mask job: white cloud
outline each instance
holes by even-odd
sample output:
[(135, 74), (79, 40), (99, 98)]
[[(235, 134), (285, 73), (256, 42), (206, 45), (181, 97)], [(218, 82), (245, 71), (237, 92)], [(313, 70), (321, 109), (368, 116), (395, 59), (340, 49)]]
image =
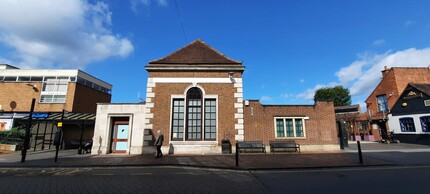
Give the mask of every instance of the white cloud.
[(404, 26), (407, 27), (408, 27), (414, 24), (416, 22), (412, 20), (408, 20), (404, 22)]
[(272, 101), (272, 98), (268, 96), (262, 96), (260, 99), (260, 101), (264, 102), (268, 102)]
[(430, 63), (430, 48), (421, 49), (411, 48), (402, 51), (392, 52), (388, 52), (382, 55), (375, 55), (369, 60), (364, 59), (356, 61), (353, 63), (361, 62), (371, 64), (366, 68), (362, 69), (357, 75), (349, 74), (349, 76), (353, 76), (356, 78), (350, 81), (350, 89), (351, 95), (369, 95), (373, 90), (379, 82), (382, 76), (381, 72), (384, 68), (384, 66), (391, 67), (427, 67)]
[(352, 98), (355, 99), (353, 103), (359, 103), (363, 104), (364, 100), (368, 97), (380, 81), (382, 76), (381, 72), (384, 68), (384, 66), (391, 67), (427, 67), (430, 63), (430, 48), (419, 49), (413, 48), (395, 52), (389, 51), (383, 54), (372, 54), (366, 53), (359, 56), (359, 59), (353, 62), (349, 65), (340, 69), (339, 71), (335, 73), (338, 78), (338, 81), (327, 84), (317, 84), (314, 88), (308, 89), (296, 97), (308, 100), (312, 100), (316, 90), (322, 87), (332, 87), (336, 85), (342, 85), (350, 90)]
[(385, 40), (383, 39), (377, 39), (379, 40), (375, 40), (372, 44), (374, 46), (379, 46), (385, 44)]
[[(138, 13), (140, 7), (147, 8), (150, 6), (152, 1), (150, 0), (130, 0), (130, 2), (131, 8), (134, 13)], [(155, 0), (157, 3), (157, 5), (164, 7), (168, 5), (168, 4), (167, 0)]]
[(5, 56), (0, 56), (10, 61), (15, 61), (19, 67), (34, 68), (48, 68), (52, 67), (65, 68), (82, 68), (89, 63), (106, 59), (113, 56), (126, 57), (134, 50), (132, 43), (126, 38), (113, 34), (111, 29), (112, 21), (112, 15), (107, 4), (100, 2), (92, 4), (84, 0), (66, 0), (62, 1), (50, 0), (41, 0), (37, 1), (27, 0), (22, 0), (18, 1), (4, 1), (0, 2), (0, 13), (2, 13), (2, 17), (0, 17), (0, 43), (14, 51)]
[(309, 101), (313, 101), (315, 93), (315, 91), (321, 88), (326, 87), (333, 87), (339, 84), (336, 83), (334, 82), (331, 83), (327, 84), (317, 84), (314, 88), (308, 89), (304, 92), (297, 95), (296, 97), (300, 99), (303, 99)]
[(281, 94), (280, 97), (283, 98), (287, 99), (288, 98), (292, 96), (292, 94), (284, 93), (285, 94)]

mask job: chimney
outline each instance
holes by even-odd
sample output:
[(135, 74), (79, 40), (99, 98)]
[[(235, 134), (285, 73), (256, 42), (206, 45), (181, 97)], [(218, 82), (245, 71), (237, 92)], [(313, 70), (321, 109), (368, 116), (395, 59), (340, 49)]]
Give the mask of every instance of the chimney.
[(384, 70), (382, 72), (382, 79), (384, 79), (387, 74), (388, 74), (390, 70), (391, 69), (386, 66), (384, 66)]

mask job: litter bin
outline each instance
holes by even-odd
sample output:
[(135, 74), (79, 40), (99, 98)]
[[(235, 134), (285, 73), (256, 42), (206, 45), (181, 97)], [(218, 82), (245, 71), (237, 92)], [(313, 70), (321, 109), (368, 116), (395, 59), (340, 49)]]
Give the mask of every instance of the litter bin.
[(222, 139), (222, 154), (231, 154), (232, 152), (232, 147), (230, 141), (228, 139), (224, 139), (223, 141)]

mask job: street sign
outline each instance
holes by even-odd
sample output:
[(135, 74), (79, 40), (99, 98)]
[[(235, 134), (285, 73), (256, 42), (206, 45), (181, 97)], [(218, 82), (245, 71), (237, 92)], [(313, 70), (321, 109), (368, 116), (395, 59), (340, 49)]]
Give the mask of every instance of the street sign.
[(62, 127), (63, 122), (62, 124), (62, 122), (58, 122), (57, 125), (57, 127)]
[(32, 116), (32, 118), (46, 118), (50, 115), (47, 113), (33, 113)]

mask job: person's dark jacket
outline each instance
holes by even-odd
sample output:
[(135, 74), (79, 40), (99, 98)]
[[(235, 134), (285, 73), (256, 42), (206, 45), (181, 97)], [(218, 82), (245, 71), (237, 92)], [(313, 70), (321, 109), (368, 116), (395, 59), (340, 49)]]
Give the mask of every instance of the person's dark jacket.
[(157, 138), (154, 144), (154, 145), (159, 146), (161, 146), (163, 143), (164, 139), (164, 135), (162, 134), (160, 134)]

